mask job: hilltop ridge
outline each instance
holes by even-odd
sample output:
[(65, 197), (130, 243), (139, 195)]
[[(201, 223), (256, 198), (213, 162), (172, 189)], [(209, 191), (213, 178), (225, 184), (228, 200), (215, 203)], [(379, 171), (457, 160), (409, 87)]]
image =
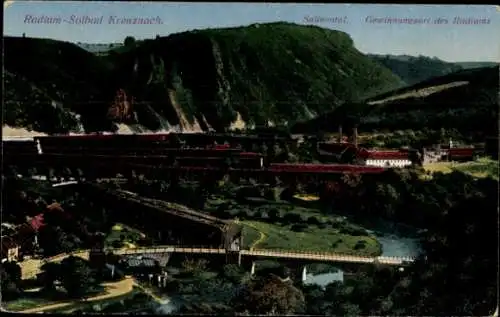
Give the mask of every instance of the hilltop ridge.
[(412, 130), (416, 131), (429, 130), (453, 130), (462, 135), (468, 135), (477, 140), (484, 140), (485, 136), (498, 134), (498, 110), (499, 66), (472, 69), (465, 69), (443, 76), (432, 78), (414, 85), (396, 90), (366, 99), (362, 102), (346, 104), (326, 115), (295, 125), (292, 130), (296, 132), (303, 132), (317, 130), (334, 131), (339, 124), (348, 125), (358, 124), (360, 131), (366, 132), (381, 131)]
[[(111, 51), (105, 56), (96, 56), (73, 44), (53, 40), (5, 37), (5, 68), (12, 78), (22, 78), (29, 86), (10, 79), (5, 87), (9, 97), (6, 101), (7, 124), (17, 127), (27, 127), (53, 133), (48, 126), (37, 121), (63, 121), (56, 131), (83, 129), (87, 131), (116, 130), (117, 124), (138, 125), (150, 131), (174, 129), (181, 131), (206, 130), (210, 128), (221, 131), (238, 126), (243, 128), (258, 125), (272, 125), (289, 124), (331, 111), (346, 101), (363, 98), (401, 87), (403, 82), (389, 70), (358, 51), (348, 34), (312, 26), (304, 26), (287, 23), (268, 23), (234, 28), (198, 30), (142, 41), (133, 47)], [(120, 122), (107, 116), (119, 89), (124, 89), (129, 99), (132, 121)], [(75, 119), (67, 120), (56, 116), (50, 108), (55, 102), (62, 113), (71, 114)], [(33, 103), (38, 104), (35, 117)]]

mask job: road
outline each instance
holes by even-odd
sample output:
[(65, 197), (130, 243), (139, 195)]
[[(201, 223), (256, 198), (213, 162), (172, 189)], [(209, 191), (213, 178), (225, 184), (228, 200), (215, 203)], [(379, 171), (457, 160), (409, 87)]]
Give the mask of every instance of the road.
[[(267, 238), (266, 235), (255, 226), (252, 224), (245, 223), (245, 225), (246, 225), (253, 228), (254, 229), (258, 232), (259, 232), (259, 239), (253, 242), (249, 249), (252, 251), (253, 250), (261, 243)], [(235, 223), (239, 224), (239, 220), (235, 220)]]
[(41, 272), (40, 268), (44, 263), (49, 262), (59, 262), (63, 260), (63, 259), (72, 255), (83, 258), (83, 259), (88, 260), (89, 253), (88, 250), (81, 250), (83, 251), (78, 251), (68, 254), (63, 254), (55, 256), (50, 258), (44, 259), (28, 259), (18, 263), (21, 267), (22, 275), (22, 279), (29, 279), (36, 278), (37, 274)]
[(106, 293), (97, 295), (93, 297), (88, 298), (85, 300), (77, 300), (65, 302), (43, 306), (20, 311), (20, 313), (35, 313), (67, 307), (77, 304), (82, 304), (80, 303), (99, 301), (121, 296), (126, 294), (132, 291), (134, 286), (137, 285), (136, 281), (131, 277), (129, 276), (124, 279), (120, 281), (101, 284), (104, 286)]

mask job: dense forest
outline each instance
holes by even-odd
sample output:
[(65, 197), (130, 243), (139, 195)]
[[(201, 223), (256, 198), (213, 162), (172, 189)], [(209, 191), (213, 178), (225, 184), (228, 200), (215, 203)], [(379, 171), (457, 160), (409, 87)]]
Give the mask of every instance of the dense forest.
[(498, 76), (499, 70), (498, 66), (463, 70), (446, 75), (429, 79), (423, 82), (374, 97), (359, 103), (347, 103), (328, 114), (308, 121), (297, 124), (291, 130), (296, 132), (335, 131), (340, 123), (347, 127), (357, 124), (359, 131), (369, 133), (387, 131), (411, 130), (415, 133), (424, 131), (426, 135), (438, 133), (443, 130), (453, 133), (455, 137), (464, 137), (471, 138), (476, 141), (483, 141), (485, 136), (497, 135), (498, 131)]
[(401, 55), (381, 55), (369, 54), (368, 56), (380, 63), (389, 69), (404, 81), (408, 85), (413, 85), (431, 78), (445, 75), (462, 69), (463, 67), (456, 63), (446, 62), (436, 58), (432, 58), (425, 56), (416, 56), (418, 57)]

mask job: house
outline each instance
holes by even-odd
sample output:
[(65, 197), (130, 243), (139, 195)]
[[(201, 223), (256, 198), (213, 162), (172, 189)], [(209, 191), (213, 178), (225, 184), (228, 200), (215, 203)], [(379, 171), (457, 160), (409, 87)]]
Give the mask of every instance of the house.
[(369, 151), (365, 161), (365, 164), (369, 166), (388, 167), (402, 167), (412, 165), (412, 161), (410, 159), (408, 151)]
[(1, 237), (1, 258), (2, 262), (9, 261), (18, 261), (19, 257), (19, 251), (20, 247), (16, 241), (12, 238), (10, 237), (5, 236)]

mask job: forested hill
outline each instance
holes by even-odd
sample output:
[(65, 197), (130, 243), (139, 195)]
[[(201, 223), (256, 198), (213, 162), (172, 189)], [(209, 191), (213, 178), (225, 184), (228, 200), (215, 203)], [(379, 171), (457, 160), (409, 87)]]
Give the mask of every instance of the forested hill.
[[(228, 127), (238, 119), (246, 124), (283, 124), (305, 119), (330, 111), (345, 101), (367, 97), (402, 86), (402, 81), (388, 70), (355, 49), (352, 39), (345, 33), (312, 26), (302, 26), (286, 23), (268, 23), (235, 28), (193, 31), (142, 42), (137, 48), (110, 57), (116, 68), (117, 80), (133, 94), (137, 100), (149, 101), (150, 109), (173, 122), (176, 117), (169, 113), (173, 104), (177, 113), (184, 113), (189, 124), (205, 122), (217, 130)], [(166, 96), (165, 87), (169, 90), (171, 96)]]
[(369, 132), (387, 130), (385, 131), (410, 130), (418, 131), (427, 130), (454, 130), (463, 135), (475, 135), (479, 141), (488, 135), (496, 135), (498, 131), (498, 110), (499, 66), (463, 70), (450, 74), (430, 79), (415, 85), (403, 88), (368, 99), (360, 103), (348, 103), (328, 114), (306, 122), (295, 125), (292, 130), (296, 132), (308, 132), (320, 130), (329, 131), (335, 131), (338, 124), (349, 125), (358, 124), (360, 131)]
[(426, 80), (431, 78), (445, 75), (463, 69), (461, 65), (454, 63), (443, 61), (437, 58), (433, 58), (425, 56), (390, 55), (384, 55), (368, 54), (369, 57), (385, 66), (398, 76), (408, 85), (412, 85)]
[(491, 62), (483, 62), (479, 61), (475, 62), (446, 62), (436, 57), (420, 56), (396, 55), (366, 54), (371, 58), (389, 69), (403, 80), (408, 85), (416, 84), (432, 78), (449, 74), (460, 70), (467, 69), (489, 67), (493, 67), (499, 65), (499, 63)]
[[(303, 26), (286, 23), (269, 23), (226, 29), (198, 30), (142, 41), (124, 49), (112, 50), (108, 56), (96, 56), (73, 44), (47, 39), (5, 37), (5, 66), (9, 79), (5, 84), (6, 124), (18, 127), (28, 127), (44, 132), (59, 132), (72, 129), (77, 130), (80, 123), (88, 130), (113, 130), (112, 122), (146, 127), (151, 130), (165, 129), (204, 130), (210, 127), (220, 130), (238, 126), (291, 123), (329, 112), (346, 101), (357, 100), (401, 87), (404, 83), (389, 70), (358, 51), (347, 34), (314, 26)], [(119, 109), (128, 113), (110, 112), (116, 99), (120, 105)], [(118, 89), (123, 89), (124, 94), (117, 99)]]

